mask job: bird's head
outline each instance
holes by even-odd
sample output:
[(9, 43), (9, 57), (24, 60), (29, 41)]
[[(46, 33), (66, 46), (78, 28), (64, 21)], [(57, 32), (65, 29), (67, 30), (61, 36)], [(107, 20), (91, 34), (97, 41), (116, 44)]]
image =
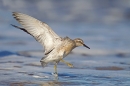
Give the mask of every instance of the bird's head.
[(74, 39), (76, 46), (76, 47), (81, 46), (83, 46), (89, 49), (91, 49), (86, 45), (85, 45), (82, 39), (78, 38)]

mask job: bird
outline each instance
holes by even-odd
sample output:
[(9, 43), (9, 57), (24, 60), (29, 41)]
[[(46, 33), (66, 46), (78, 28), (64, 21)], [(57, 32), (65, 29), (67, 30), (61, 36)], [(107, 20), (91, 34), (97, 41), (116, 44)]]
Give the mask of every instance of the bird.
[(36, 41), (37, 41), (43, 46), (44, 50), (44, 56), (40, 61), (42, 66), (45, 67), (48, 63), (53, 62), (54, 64), (54, 73), (57, 77), (58, 76), (57, 69), (57, 64), (60, 62), (62, 62), (66, 64), (67, 66), (72, 67), (73, 67), (73, 64), (70, 63), (64, 60), (63, 61), (64, 57), (65, 57), (75, 48), (81, 46), (83, 46), (89, 49), (90, 49), (84, 42), (82, 39), (78, 38), (72, 39), (66, 36), (67, 37), (61, 37), (56, 34), (51, 28), (50, 26), (49, 26), (45, 23), (33, 17), (23, 13), (17, 12), (12, 12), (12, 16), (20, 23), (22, 27), (21, 27), (11, 24), (12, 26), (21, 30), (22, 30), (27, 33), (34, 37)]

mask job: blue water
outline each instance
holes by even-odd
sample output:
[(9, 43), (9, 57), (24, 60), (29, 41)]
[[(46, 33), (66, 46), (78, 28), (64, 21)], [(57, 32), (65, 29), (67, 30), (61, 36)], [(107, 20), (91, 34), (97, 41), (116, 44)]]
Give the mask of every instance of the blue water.
[[(1, 86), (12, 85), (19, 85), (19, 84), (39, 86), (39, 85), (50, 84), (50, 86), (56, 85), (61, 86), (87, 86), (85, 85), (92, 86), (129, 86), (130, 84), (130, 40), (129, 36), (130, 28), (130, 24), (127, 22), (120, 23), (112, 25), (95, 24), (83, 23), (59, 23), (61, 22), (56, 23), (48, 22), (48, 24), (56, 33), (62, 37), (68, 36), (69, 37), (73, 39), (76, 38), (81, 38), (84, 40), (85, 44), (89, 46), (91, 49), (89, 50), (83, 47), (80, 47), (73, 50), (73, 53), (68, 56), (65, 59), (70, 62), (74, 64), (74, 68), (69, 68), (62, 63), (60, 63), (58, 67), (59, 75), (59, 80), (54, 82), (51, 74), (53, 71), (53, 67), (51, 63), (48, 67), (47, 67), (43, 69), (40, 65), (40, 60), (43, 56), (42, 47), (39, 43), (36, 42), (34, 38), (24, 32), (13, 27), (8, 23), (4, 23), (0, 25), (1, 30), (0, 33), (0, 76), (5, 78), (1, 79), (0, 80), (0, 84)], [(17, 24), (16, 21), (13, 21), (12, 24)], [(34, 64), (36, 63), (39, 65), (38, 66)], [(34, 77), (38, 75), (38, 78)], [(42, 76), (47, 76), (45, 77), (40, 77)]]
[[(73, 39), (76, 38), (82, 38), (87, 45), (92, 49), (90, 50), (103, 50), (112, 51), (116, 53), (116, 52), (125, 53), (129, 53), (130, 49), (129, 50), (130, 44), (129, 34), (130, 28), (129, 30), (129, 25), (128, 23), (112, 25), (101, 25), (82, 23), (68, 23), (64, 24), (60, 23), (49, 23), (49, 26), (52, 27), (55, 32), (62, 37), (66, 37), (67, 36)], [(42, 47), (29, 35), (15, 28), (10, 25), (9, 25), (6, 24), (1, 26), (2, 29), (0, 33), (0, 38), (1, 42), (0, 45), (0, 49), (1, 51), (5, 50), (14, 51), (30, 50), (42, 50)], [(29, 47), (27, 48), (25, 50), (25, 47)]]

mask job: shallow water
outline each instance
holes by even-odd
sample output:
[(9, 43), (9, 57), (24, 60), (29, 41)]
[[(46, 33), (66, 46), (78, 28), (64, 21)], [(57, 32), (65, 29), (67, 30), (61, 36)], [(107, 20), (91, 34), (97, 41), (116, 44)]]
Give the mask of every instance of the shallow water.
[[(70, 68), (63, 64), (64, 63), (59, 63), (58, 67), (58, 71), (59, 79), (56, 81), (53, 76), (52, 74), (53, 70), (54, 72), (53, 65), (51, 64), (44, 68), (42, 68), (39, 61), (42, 58), (40, 58), (42, 55), (42, 51), (26, 51), (26, 54), (24, 50), (24, 52), (18, 52), (17, 54), (11, 53), (10, 55), (6, 56), (2, 56), (0, 59), (0, 76), (3, 78), (0, 78), (0, 85), (3, 86), (11, 85), (12, 86), (40, 86), (84, 86), (88, 85), (95, 86), (129, 86), (130, 82), (130, 62), (129, 64), (130, 59), (127, 57), (107, 56), (97, 56), (99, 57), (91, 56), (84, 56), (81, 54), (76, 54), (78, 55), (72, 54), (70, 54), (66, 60), (67, 61), (71, 62), (74, 66), (74, 68)], [(26, 55), (28, 54), (29, 56)]]
[(81, 47), (74, 49), (72, 53), (65, 58), (66, 61), (71, 62), (74, 66), (74, 68), (70, 68), (63, 64), (64, 63), (59, 63), (58, 66), (58, 70), (59, 78), (56, 82), (52, 74), (53, 70), (54, 72), (53, 65), (54, 64), (49, 64), (47, 67), (43, 68), (41, 66), (40, 61), (43, 56), (43, 50), (40, 44), (35, 41), (32, 37), (25, 33), (10, 26), (4, 25), (0, 28), (4, 28), (0, 34), (0, 85), (3, 86), (9, 86), (7, 85), (14, 86), (87, 86), (85, 85), (92, 86), (129, 86), (130, 82), (130, 48), (129, 50), (130, 45), (129, 34), (130, 30), (128, 24), (122, 24), (110, 26), (91, 25), (87, 25), (82, 23), (83, 24), (49, 24), (57, 34), (63, 37), (68, 36), (72, 38), (74, 38), (78, 37), (83, 39), (87, 45), (91, 48), (90, 50), (83, 47)]

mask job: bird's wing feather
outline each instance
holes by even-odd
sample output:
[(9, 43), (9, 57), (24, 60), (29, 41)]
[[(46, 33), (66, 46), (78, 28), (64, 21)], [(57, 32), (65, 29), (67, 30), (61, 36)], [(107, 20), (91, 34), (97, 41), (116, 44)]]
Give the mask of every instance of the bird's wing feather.
[(39, 42), (44, 46), (45, 50), (45, 54), (46, 54), (51, 51), (54, 47), (55, 42), (57, 39), (61, 39), (60, 38), (47, 24), (40, 21), (28, 15), (21, 13), (13, 12), (13, 15), (16, 20), (23, 26), (22, 30), (25, 31), (31, 35)]

